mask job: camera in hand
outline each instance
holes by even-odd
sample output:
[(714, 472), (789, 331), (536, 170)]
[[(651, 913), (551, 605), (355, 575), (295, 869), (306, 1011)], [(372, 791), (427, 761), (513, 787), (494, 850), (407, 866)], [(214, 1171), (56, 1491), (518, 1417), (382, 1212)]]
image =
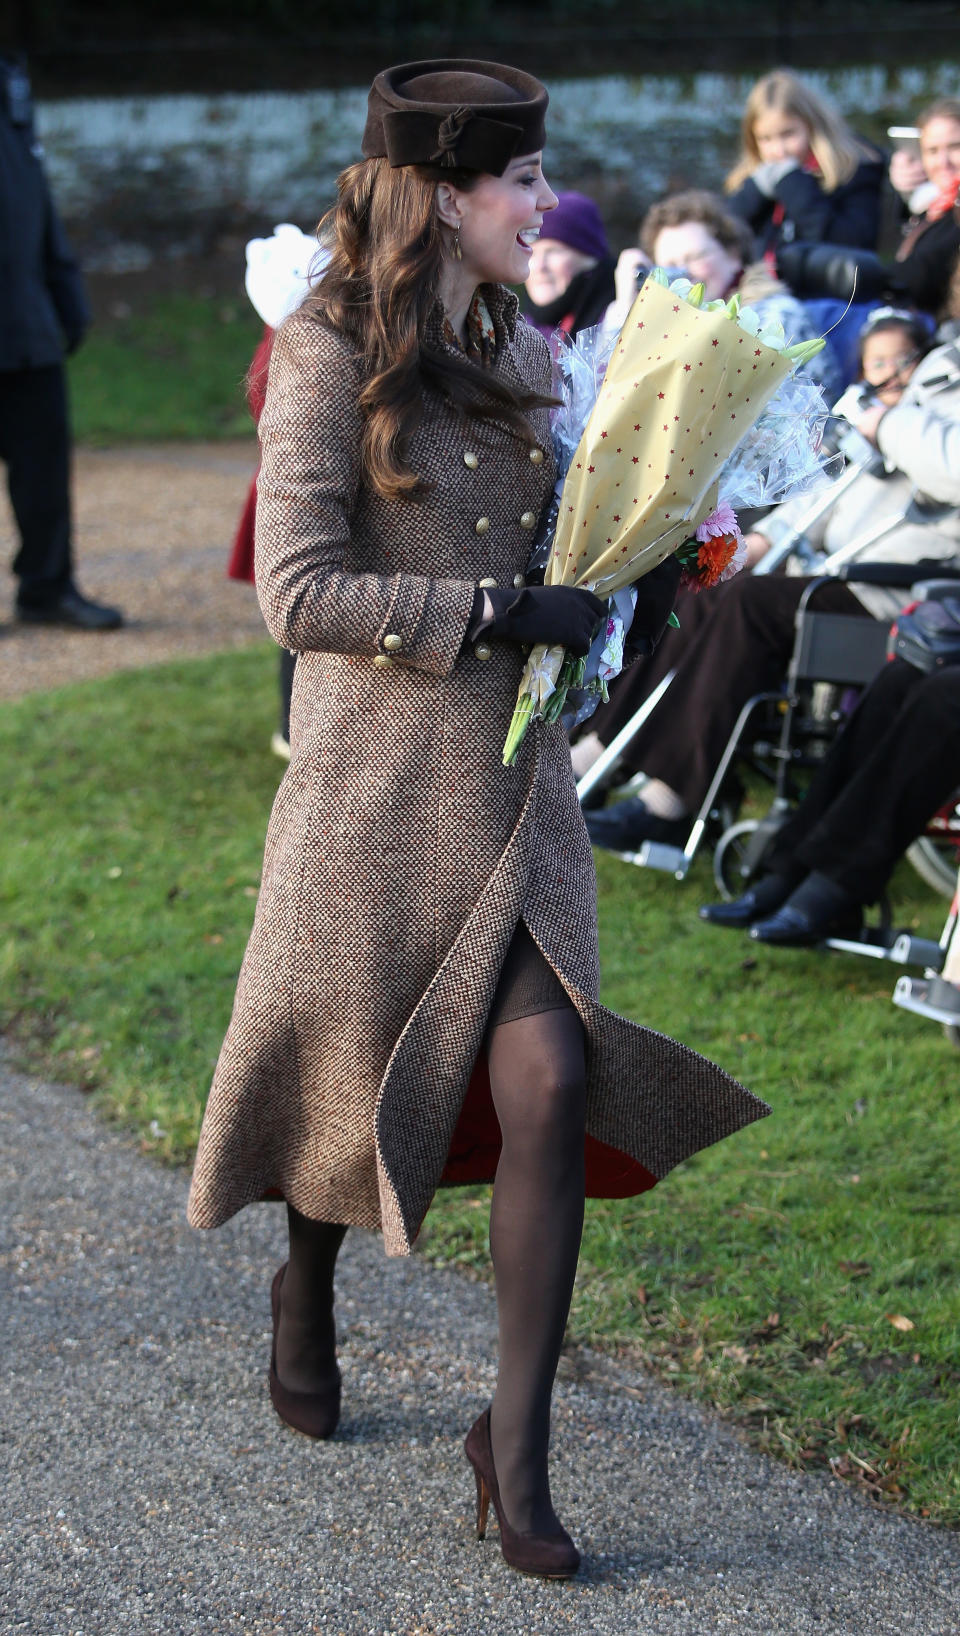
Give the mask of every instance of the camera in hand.
[[(670, 265), (661, 269), (667, 276), (669, 281), (679, 278), (690, 278), (690, 274), (683, 267)], [(636, 271), (637, 288), (641, 287), (652, 268), (645, 265), (639, 265)]]
[(885, 294), (897, 294), (895, 271), (886, 265), (871, 251), (835, 245), (795, 242), (780, 247), (777, 252), (777, 275), (800, 300), (832, 297), (845, 301), (870, 302)]

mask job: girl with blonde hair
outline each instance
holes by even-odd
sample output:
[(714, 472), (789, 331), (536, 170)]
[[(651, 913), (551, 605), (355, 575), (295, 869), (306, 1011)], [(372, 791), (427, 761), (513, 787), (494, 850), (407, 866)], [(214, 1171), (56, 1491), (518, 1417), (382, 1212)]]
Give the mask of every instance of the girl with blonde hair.
[(883, 155), (850, 130), (838, 109), (790, 70), (779, 69), (759, 79), (748, 96), (741, 127), (741, 153), (725, 184), (731, 210), (751, 226), (763, 255), (774, 261), (779, 246), (797, 241), (838, 244), (873, 250), (876, 246), (880, 223), (880, 202), (884, 173)]

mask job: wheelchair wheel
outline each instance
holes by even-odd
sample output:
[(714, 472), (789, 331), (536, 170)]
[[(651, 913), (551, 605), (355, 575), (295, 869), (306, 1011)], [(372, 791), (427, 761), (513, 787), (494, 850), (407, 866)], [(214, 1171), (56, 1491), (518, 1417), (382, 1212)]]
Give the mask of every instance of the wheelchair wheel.
[(713, 858), (713, 873), (716, 886), (723, 899), (729, 901), (741, 895), (745, 889), (748, 877), (742, 870), (749, 842), (759, 826), (758, 821), (748, 819), (733, 824), (725, 829), (715, 847)]
[(942, 843), (928, 836), (922, 836), (907, 849), (906, 856), (914, 869), (924, 881), (946, 899), (952, 898), (957, 881), (958, 855), (956, 845), (950, 842)]

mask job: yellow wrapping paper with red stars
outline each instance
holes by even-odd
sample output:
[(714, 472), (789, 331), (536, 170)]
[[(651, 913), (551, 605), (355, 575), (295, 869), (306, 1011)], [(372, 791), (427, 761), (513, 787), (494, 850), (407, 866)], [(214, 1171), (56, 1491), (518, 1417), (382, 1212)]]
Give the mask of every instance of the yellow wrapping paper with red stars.
[(716, 506), (718, 477), (724, 463), (794, 366), (794, 359), (741, 328), (726, 306), (706, 311), (651, 279), (645, 280), (612, 352), (605, 376), (564, 483), (555, 537), (545, 574), (545, 583), (586, 585), (603, 598), (636, 581), (683, 544)]

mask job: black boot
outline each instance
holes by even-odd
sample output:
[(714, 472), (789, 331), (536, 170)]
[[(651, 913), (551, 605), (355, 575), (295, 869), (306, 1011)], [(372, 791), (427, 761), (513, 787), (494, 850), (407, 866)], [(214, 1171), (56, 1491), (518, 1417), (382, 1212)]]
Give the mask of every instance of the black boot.
[(862, 907), (850, 893), (823, 875), (812, 872), (775, 913), (751, 926), (749, 936), (756, 941), (782, 946), (811, 946), (830, 936), (857, 937), (862, 929)]
[(712, 924), (743, 929), (768, 916), (785, 902), (797, 884), (797, 877), (793, 875), (770, 874), (761, 878), (738, 898), (733, 901), (702, 905), (698, 911), (700, 918)]

